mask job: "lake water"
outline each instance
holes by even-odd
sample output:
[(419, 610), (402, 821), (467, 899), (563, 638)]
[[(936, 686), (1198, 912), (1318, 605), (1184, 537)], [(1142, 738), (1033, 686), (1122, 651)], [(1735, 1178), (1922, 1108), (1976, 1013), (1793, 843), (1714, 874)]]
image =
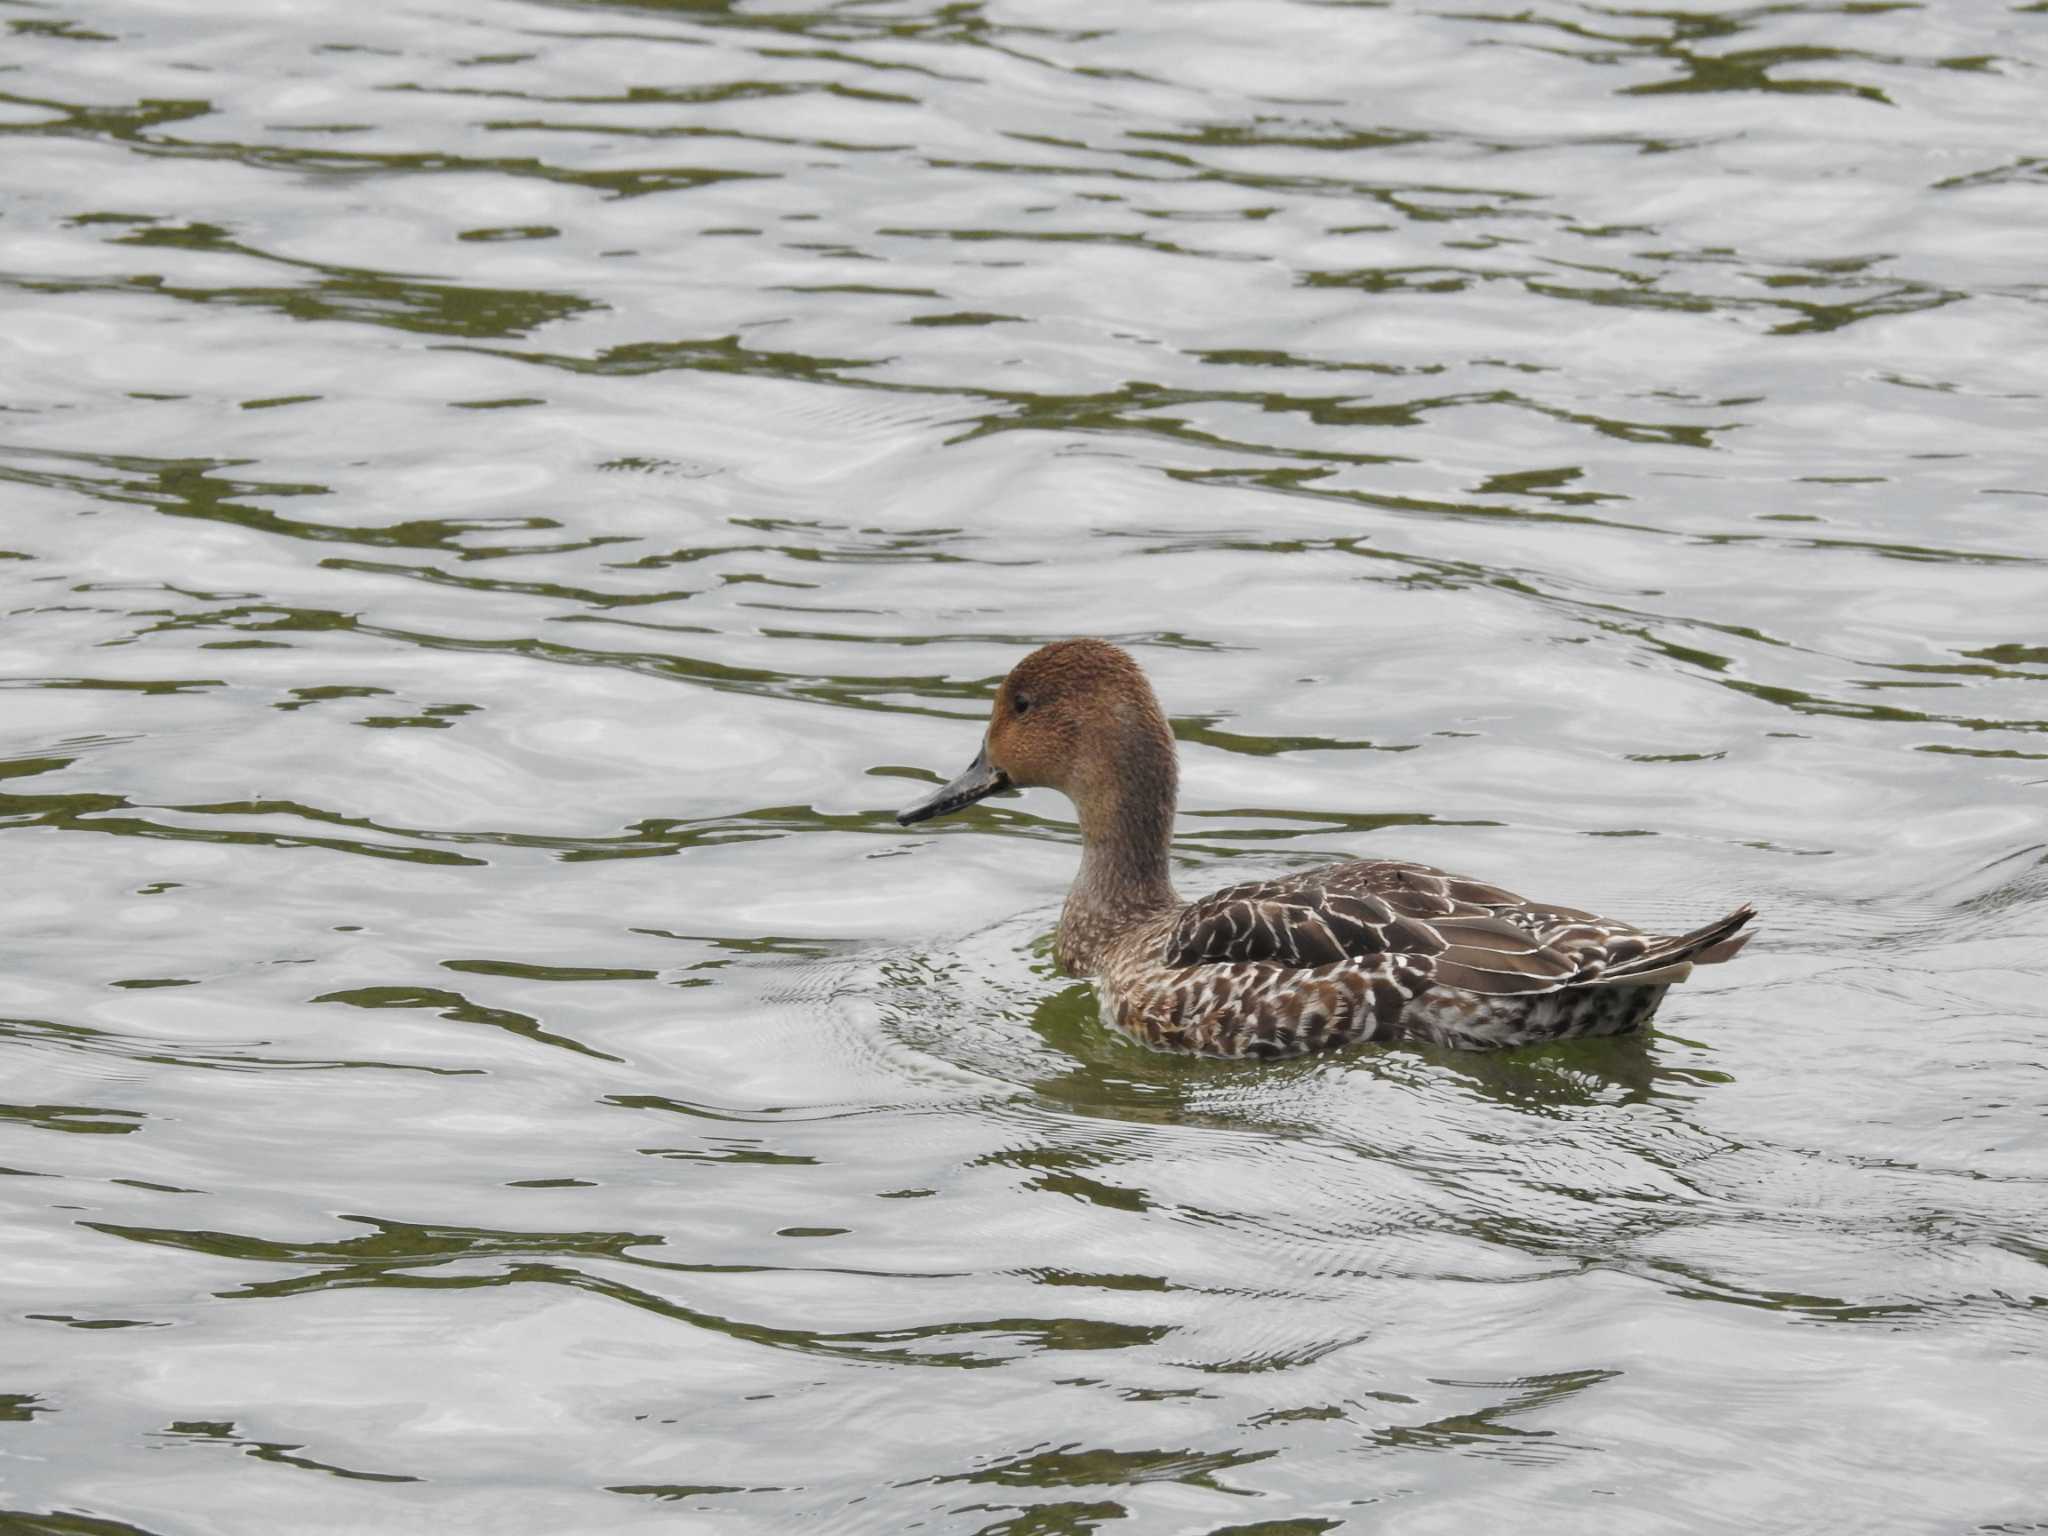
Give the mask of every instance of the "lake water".
[[(17, 1536), (328, 1532), (1234, 1533), (2048, 1529), (2048, 4), (1811, 4), (1659, 10), (1314, 3), (514, 3), (414, 6), (11, 0), (0, 41), (0, 1530)], [(1046, 946), (1078, 849), (1070, 807), (1044, 791), (905, 832), (890, 813), (968, 762), (995, 682), (1033, 644), (1083, 632), (1122, 640), (1152, 673), (1183, 746), (1182, 891), (1372, 852), (1420, 859), (1653, 925), (1757, 903), (1758, 942), (1670, 996), (1652, 1037), (1481, 1057), (1404, 1047), (1268, 1067), (1163, 1058), (1105, 1034)]]

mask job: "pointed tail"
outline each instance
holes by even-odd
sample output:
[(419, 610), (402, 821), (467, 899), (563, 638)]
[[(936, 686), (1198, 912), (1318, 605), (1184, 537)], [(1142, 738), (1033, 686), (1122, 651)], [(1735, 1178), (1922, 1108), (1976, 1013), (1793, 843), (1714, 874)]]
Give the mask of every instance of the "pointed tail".
[(1695, 964), (1719, 963), (1733, 957), (1755, 934), (1741, 931), (1756, 915), (1756, 909), (1747, 902), (1727, 915), (1690, 932), (1658, 941), (1641, 955), (1608, 969), (1594, 984), (1654, 985), (1683, 981)]

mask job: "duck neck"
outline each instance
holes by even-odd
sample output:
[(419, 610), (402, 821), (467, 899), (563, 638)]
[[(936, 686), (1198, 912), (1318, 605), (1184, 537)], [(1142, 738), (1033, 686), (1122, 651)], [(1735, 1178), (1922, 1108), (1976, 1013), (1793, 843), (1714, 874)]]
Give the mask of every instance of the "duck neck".
[(1129, 731), (1104, 758), (1101, 770), (1087, 776), (1076, 795), (1083, 844), (1080, 868), (1063, 909), (1054, 955), (1062, 969), (1073, 975), (1094, 975), (1110, 942), (1134, 923), (1179, 905), (1168, 875), (1177, 793), (1177, 771), (1173, 741), (1162, 717), (1154, 718)]

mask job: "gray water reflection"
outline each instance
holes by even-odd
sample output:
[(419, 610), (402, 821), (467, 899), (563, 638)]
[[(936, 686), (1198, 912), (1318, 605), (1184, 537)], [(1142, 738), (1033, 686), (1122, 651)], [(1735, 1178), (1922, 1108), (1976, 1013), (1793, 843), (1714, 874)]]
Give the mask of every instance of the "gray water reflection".
[[(636, 4), (462, 0), (434, 11), (80, 5), (10, 10), (0, 60), (0, 948), (0, 1528), (42, 1532), (742, 1530), (1301, 1533), (1378, 1527), (2019, 1529), (2047, 1518), (2041, 999), (2048, 920), (2048, 540), (2042, 537), (2041, 6), (1485, 10), (1219, 0), (1199, 7)], [(1483, 1058), (1405, 1049), (1258, 1069), (1149, 1056), (1107, 1036), (1045, 951), (1077, 833), (1050, 796), (995, 802), (913, 837), (889, 813), (969, 749), (997, 680), (1025, 648), (1079, 631), (1122, 639), (1154, 674), (1182, 745), (1184, 890), (1370, 850), (1409, 855), (1660, 922), (1756, 900), (1767, 937), (1634, 1039)]]

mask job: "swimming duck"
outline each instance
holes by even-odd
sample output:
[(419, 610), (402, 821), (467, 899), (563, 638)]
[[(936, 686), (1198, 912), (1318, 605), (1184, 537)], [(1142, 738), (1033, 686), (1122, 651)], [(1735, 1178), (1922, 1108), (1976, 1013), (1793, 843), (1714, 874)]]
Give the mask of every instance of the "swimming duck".
[(1415, 1040), (1475, 1050), (1638, 1030), (1694, 965), (1728, 960), (1753, 935), (1741, 931), (1755, 914), (1747, 904), (1693, 931), (1670, 937), (1410, 862), (1372, 859), (1342, 862), (1181, 902), (1167, 875), (1177, 787), (1176, 742), (1141, 668), (1124, 650), (1101, 640), (1077, 639), (1041, 647), (1018, 663), (999, 688), (981, 751), (962, 775), (896, 817), (905, 826), (946, 815), (1010, 787), (1045, 786), (1066, 794), (1079, 812), (1083, 855), (1054, 939), (1054, 959), (1070, 975), (1096, 978), (1103, 1022), (1154, 1048), (1231, 1057), (1287, 1057), (1367, 1041)]

